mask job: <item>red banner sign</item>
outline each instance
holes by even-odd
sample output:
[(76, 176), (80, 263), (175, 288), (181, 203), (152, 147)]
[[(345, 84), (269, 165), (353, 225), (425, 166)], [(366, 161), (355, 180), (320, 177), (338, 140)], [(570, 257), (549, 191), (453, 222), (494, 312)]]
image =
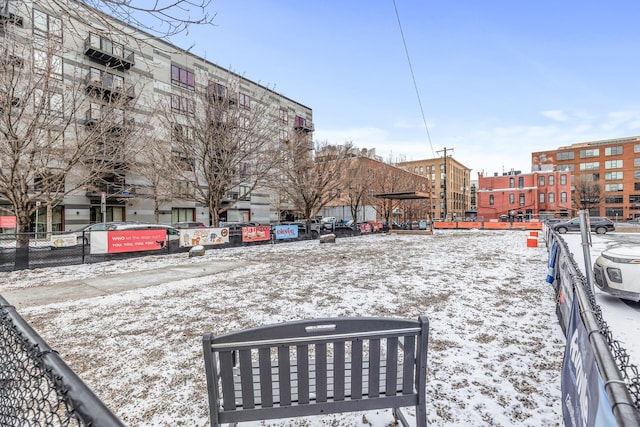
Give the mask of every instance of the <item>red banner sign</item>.
[(257, 226), (253, 227), (242, 227), (242, 242), (265, 241), (270, 240), (270, 230), (271, 230), (270, 226)]
[(17, 226), (17, 220), (16, 216), (0, 216), (0, 228), (16, 228)]
[(166, 230), (162, 229), (151, 229), (149, 230), (134, 230), (112, 231), (108, 232), (107, 252), (112, 253), (157, 250), (163, 248), (166, 243)]

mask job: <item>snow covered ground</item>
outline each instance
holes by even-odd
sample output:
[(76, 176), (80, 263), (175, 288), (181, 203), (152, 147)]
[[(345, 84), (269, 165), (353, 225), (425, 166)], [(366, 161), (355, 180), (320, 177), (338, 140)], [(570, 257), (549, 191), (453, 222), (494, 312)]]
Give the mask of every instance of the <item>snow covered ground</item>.
[[(595, 286), (596, 301), (602, 310), (603, 318), (608, 325), (613, 334), (613, 338), (620, 342), (630, 356), (630, 363), (640, 367), (640, 303), (629, 301), (624, 301), (601, 291)], [(610, 246), (625, 242), (640, 242), (640, 233), (618, 233), (614, 232), (603, 235), (592, 234), (592, 245), (590, 249), (591, 267), (603, 250)], [(562, 236), (581, 271), (585, 274), (585, 266), (580, 233), (569, 233)]]
[[(425, 315), (431, 320), (427, 388), (427, 415), (431, 426), (522, 426), (561, 426), (560, 373), (565, 341), (556, 317), (553, 288), (545, 282), (548, 256), (542, 241), (537, 249), (526, 247), (528, 231), (469, 231), (437, 231), (433, 236), (374, 235), (340, 239), (334, 244), (320, 244), (316, 241), (210, 250), (204, 257), (188, 259), (186, 253), (97, 264), (14, 272), (4, 276), (2, 289), (10, 290), (78, 279), (180, 264), (217, 261), (237, 263), (237, 268), (199, 278), (170, 281), (161, 285), (133, 289), (108, 296), (21, 308), (19, 312), (124, 422), (132, 426), (208, 426), (208, 408), (201, 339), (204, 332), (222, 333), (265, 324), (301, 319), (340, 316), (374, 316), (412, 318)], [(370, 412), (242, 424), (248, 426), (268, 425), (275, 426), (388, 426), (393, 420), (390, 411)]]

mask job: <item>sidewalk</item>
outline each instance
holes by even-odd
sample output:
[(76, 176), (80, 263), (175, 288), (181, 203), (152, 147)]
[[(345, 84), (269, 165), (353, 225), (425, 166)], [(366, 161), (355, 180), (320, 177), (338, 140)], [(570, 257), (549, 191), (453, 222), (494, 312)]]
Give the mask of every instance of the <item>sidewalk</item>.
[(144, 288), (178, 280), (194, 278), (217, 274), (237, 267), (237, 262), (225, 261), (212, 261), (195, 264), (172, 266), (104, 276), (51, 284), (35, 287), (19, 289), (2, 293), (3, 297), (17, 309), (67, 301), (73, 301), (113, 294), (139, 288)]

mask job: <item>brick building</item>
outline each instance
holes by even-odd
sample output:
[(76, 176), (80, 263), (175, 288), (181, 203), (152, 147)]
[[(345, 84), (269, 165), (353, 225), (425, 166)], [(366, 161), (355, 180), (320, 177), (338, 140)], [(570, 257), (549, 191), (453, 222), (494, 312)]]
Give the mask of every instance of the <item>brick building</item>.
[(475, 210), (471, 203), (471, 183), (470, 176), (471, 170), (452, 157), (444, 157), (397, 163), (397, 166), (417, 175), (424, 176), (430, 181), (435, 197), (432, 201), (432, 210), (435, 218), (448, 219), (462, 218), (466, 217), (468, 212)]
[(544, 170), (565, 171), (572, 174), (573, 210), (586, 209), (593, 216), (606, 216), (612, 218), (631, 219), (640, 216), (640, 136), (579, 143), (557, 149), (531, 153), (533, 170), (546, 171)]
[(542, 171), (529, 174), (514, 172), (501, 175), (488, 176), (478, 175), (477, 199), (478, 217), (486, 221), (493, 220), (513, 220), (517, 221), (550, 217), (567, 217), (571, 215), (571, 185), (570, 172)]

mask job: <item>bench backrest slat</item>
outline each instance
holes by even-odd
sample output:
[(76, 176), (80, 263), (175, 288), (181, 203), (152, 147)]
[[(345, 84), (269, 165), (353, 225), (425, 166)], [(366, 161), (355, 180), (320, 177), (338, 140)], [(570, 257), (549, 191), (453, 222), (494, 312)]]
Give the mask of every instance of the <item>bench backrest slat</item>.
[(363, 395), (362, 380), (363, 354), (363, 342), (360, 338), (352, 341), (351, 368), (351, 395), (352, 399), (361, 399)]
[(304, 345), (296, 346), (297, 364), (297, 370), (298, 400), (299, 404), (308, 404), (310, 400), (310, 395), (309, 364), (308, 346)]
[(255, 406), (253, 383), (252, 360), (250, 350), (239, 350), (239, 361), (242, 397), (242, 405), (243, 409), (253, 409)]
[(333, 355), (334, 363), (334, 385), (333, 396), (335, 401), (341, 401), (345, 399), (345, 342), (338, 342), (334, 344), (334, 351)]
[(273, 387), (271, 371), (272, 367), (270, 349), (268, 348), (260, 348), (258, 352), (259, 356), (259, 373), (260, 379), (261, 401), (263, 407), (273, 407)]
[(403, 355), (404, 361), (403, 365), (402, 386), (402, 394), (409, 394), (413, 393), (416, 386), (414, 379), (418, 375), (415, 364), (416, 364), (416, 358), (415, 354), (416, 348), (416, 339), (405, 339), (403, 343)]
[(315, 366), (316, 378), (316, 402), (326, 402), (328, 394), (327, 391), (327, 348), (326, 344), (322, 343), (315, 346), (316, 354)]
[(225, 410), (235, 410), (235, 389), (233, 377), (233, 369), (227, 369), (234, 364), (232, 352), (230, 351), (219, 352), (220, 371), (219, 372), (221, 382), (223, 386), (222, 388), (223, 404)]
[(371, 339), (369, 345), (369, 369), (368, 388), (367, 392), (369, 397), (378, 397), (380, 388), (380, 339)]
[(291, 393), (291, 376), (290, 357), (289, 346), (280, 346), (277, 351), (278, 357), (278, 377), (280, 396), (280, 406), (288, 406), (292, 404)]
[[(398, 337), (392, 337), (387, 340), (386, 372), (386, 383), (385, 396), (395, 396), (397, 391), (397, 365), (398, 359), (397, 355), (398, 347)], [(406, 337), (407, 339), (411, 340), (415, 337)]]

